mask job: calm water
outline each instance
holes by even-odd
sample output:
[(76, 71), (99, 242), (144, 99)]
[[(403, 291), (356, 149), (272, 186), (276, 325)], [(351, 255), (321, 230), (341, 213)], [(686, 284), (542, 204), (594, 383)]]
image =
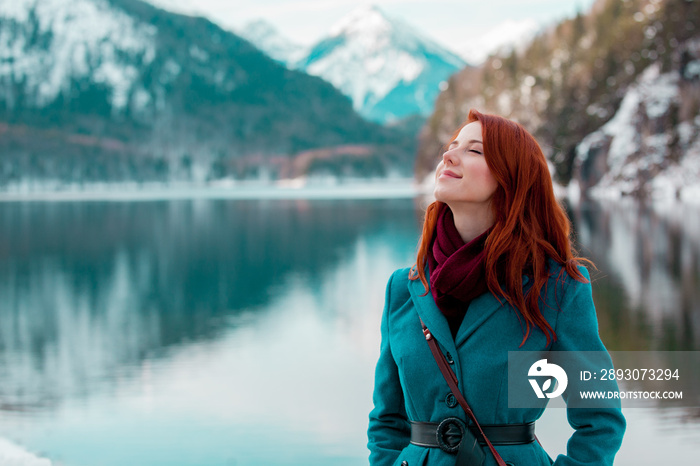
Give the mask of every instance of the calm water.
[[(182, 200), (137, 202), (0, 203), (0, 434), (64, 466), (158, 465), (366, 465), (366, 428), (379, 340), (379, 323), (386, 281), (392, 270), (412, 263), (421, 212), (413, 200)], [(689, 207), (642, 208), (635, 205), (602, 206), (591, 204), (571, 208), (583, 254), (596, 261), (594, 290), (603, 338), (610, 350), (700, 350), (700, 210)], [(630, 427), (616, 464), (658, 464), (673, 460), (694, 463), (700, 454), (700, 410), (645, 409), (626, 410)], [(538, 435), (552, 456), (564, 451), (570, 431), (563, 410), (551, 409), (538, 424)]]

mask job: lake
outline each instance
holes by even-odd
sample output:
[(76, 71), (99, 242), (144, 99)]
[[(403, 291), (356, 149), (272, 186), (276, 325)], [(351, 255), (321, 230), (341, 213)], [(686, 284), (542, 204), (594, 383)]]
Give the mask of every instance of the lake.
[[(157, 465), (367, 465), (366, 432), (379, 340), (379, 323), (387, 279), (393, 270), (413, 263), (423, 204), (414, 199), (198, 199), (133, 201), (5, 202), (0, 210), (0, 435), (62, 466)], [(700, 207), (679, 204), (645, 206), (630, 202), (588, 203), (568, 206), (582, 254), (592, 259), (599, 270), (591, 272), (601, 335), (610, 351), (700, 351)], [(653, 407), (625, 409), (629, 427), (616, 464), (696, 463), (700, 453), (700, 408)], [(552, 457), (564, 452), (570, 432), (564, 409), (549, 409), (538, 423), (538, 436)]]

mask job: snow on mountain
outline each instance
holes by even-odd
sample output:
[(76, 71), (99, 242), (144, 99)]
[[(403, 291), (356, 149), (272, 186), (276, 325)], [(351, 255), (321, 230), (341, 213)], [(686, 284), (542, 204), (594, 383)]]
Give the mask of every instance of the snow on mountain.
[(495, 53), (507, 51), (519, 45), (526, 44), (530, 41), (541, 28), (533, 18), (527, 18), (522, 20), (515, 20), (509, 19), (501, 23), (485, 34), (471, 40), (459, 48), (460, 55), (465, 58), (468, 62), (475, 65), (480, 64), (490, 55)]
[(138, 76), (138, 64), (148, 64), (155, 56), (154, 40), (156, 31), (154, 27), (137, 22), (131, 17), (113, 6), (106, 0), (8, 0), (0, 3), (0, 19), (15, 26), (0, 27), (0, 85), (8, 90), (18, 83), (23, 83), (25, 94), (29, 104), (39, 107), (49, 104), (63, 91), (68, 92), (72, 83), (89, 75), (111, 89), (111, 104), (116, 109), (121, 109), (127, 104), (130, 93), (136, 102), (146, 103), (149, 95), (142, 89), (133, 89)]
[(672, 126), (666, 123), (679, 118), (679, 109), (683, 104), (684, 86), (690, 86), (700, 73), (693, 68), (700, 70), (700, 40), (695, 42), (695, 54), (698, 58), (689, 62), (683, 75), (676, 71), (661, 74), (659, 62), (648, 67), (628, 91), (614, 117), (598, 130), (585, 137), (576, 149), (577, 155), (575, 160), (577, 181), (585, 187), (591, 186), (591, 193), (598, 197), (618, 197), (622, 195), (649, 195), (653, 198), (695, 200), (700, 198), (700, 114)]
[(272, 58), (284, 64), (294, 63), (302, 58), (306, 51), (305, 47), (295, 43), (288, 38), (282, 35), (275, 27), (265, 20), (260, 19), (246, 24), (244, 27), (234, 32), (250, 41)]
[(440, 90), (440, 83), (465, 65), (463, 60), (430, 40), (421, 36), (411, 27), (397, 20), (388, 17), (375, 6), (358, 8), (330, 29), (329, 35), (310, 49), (308, 55), (293, 65), (313, 75), (322, 77), (351, 98), (354, 108), (367, 118), (381, 122), (390, 122), (414, 114), (428, 115), (432, 112), (434, 101)]
[[(244, 39), (203, 18), (170, 13), (139, 0), (0, 0), (0, 187), (61, 186), (69, 183), (205, 181), (210, 180), (256, 178), (263, 169), (278, 177), (301, 176), (323, 170), (348, 176), (381, 176), (398, 164), (407, 175), (412, 166), (412, 141), (396, 144), (397, 132), (367, 121), (353, 110), (348, 98), (324, 80), (282, 66)], [(301, 163), (294, 158), (306, 153)]]

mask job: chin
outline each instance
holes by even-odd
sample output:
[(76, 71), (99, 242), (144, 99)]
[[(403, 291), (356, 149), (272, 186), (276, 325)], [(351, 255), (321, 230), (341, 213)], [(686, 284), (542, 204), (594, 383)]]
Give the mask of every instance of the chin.
[(433, 190), (433, 196), (437, 202), (438, 201), (445, 203), (449, 201), (449, 195), (442, 190), (438, 188)]

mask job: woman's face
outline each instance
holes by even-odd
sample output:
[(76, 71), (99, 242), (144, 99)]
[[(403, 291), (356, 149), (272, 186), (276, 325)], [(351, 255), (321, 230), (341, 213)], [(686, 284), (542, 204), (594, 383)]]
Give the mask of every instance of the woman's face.
[(434, 192), (435, 199), (449, 205), (453, 210), (460, 205), (487, 206), (498, 185), (487, 165), (483, 154), (482, 131), (482, 126), (479, 121), (475, 121), (465, 126), (460, 132), (457, 137), (448, 147), (436, 169), (436, 180)]

